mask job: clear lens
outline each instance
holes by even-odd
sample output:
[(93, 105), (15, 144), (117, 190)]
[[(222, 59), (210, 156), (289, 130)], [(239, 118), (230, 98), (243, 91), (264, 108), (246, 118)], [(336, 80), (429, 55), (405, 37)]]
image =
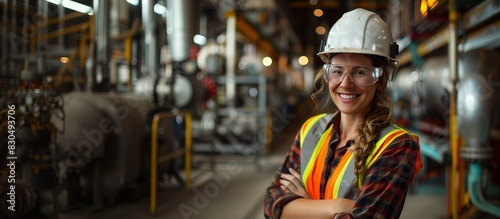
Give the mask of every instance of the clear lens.
[(377, 82), (379, 77), (383, 74), (383, 70), (379, 67), (365, 66), (351, 66), (343, 65), (327, 64), (323, 64), (324, 73), (324, 77), (326, 82), (332, 84), (340, 84), (343, 79), (348, 74), (350, 78), (353, 83), (358, 86), (368, 86), (373, 84)]

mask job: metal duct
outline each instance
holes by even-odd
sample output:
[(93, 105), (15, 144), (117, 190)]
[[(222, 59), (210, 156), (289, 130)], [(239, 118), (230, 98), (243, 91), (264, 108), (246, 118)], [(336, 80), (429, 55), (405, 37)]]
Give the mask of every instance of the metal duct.
[(193, 37), (196, 24), (197, 14), (195, 10), (194, 0), (167, 0), (167, 30), (168, 42), (170, 46), (172, 55), (172, 61), (179, 62), (186, 61), (189, 57), (190, 48), (192, 44)]
[(144, 41), (145, 55), (144, 59), (146, 64), (146, 74), (157, 74), (158, 70), (158, 66), (159, 62), (158, 55), (159, 52), (157, 44), (157, 38), (155, 28), (156, 30), (156, 22), (154, 8), (155, 1), (151, 0), (142, 0), (142, 10), (144, 33)]
[[(438, 117), (442, 119), (447, 119), (449, 90), (451, 89), (451, 83), (449, 79), (450, 73), (448, 63), (448, 58), (445, 56), (440, 56), (438, 57), (433, 57), (428, 59), (418, 68), (419, 78), (416, 85), (416, 91), (418, 95), (418, 99), (414, 104), (415, 112), (415, 116), (420, 118), (425, 117)], [(460, 72), (460, 78), (464, 72)]]
[[(500, 118), (500, 76), (500, 62), (500, 54), (491, 50), (474, 50), (463, 53), (460, 57), (459, 62), (459, 82), (457, 85), (457, 106), (459, 127), (459, 131), (465, 139), (467, 145), (474, 147), (484, 147), (489, 137), (490, 129)], [(451, 84), (449, 77), (450, 71), (448, 65), (448, 58), (444, 56), (427, 59), (417, 71), (419, 72), (419, 79), (416, 84), (416, 94), (418, 101), (412, 102), (412, 108), (417, 109), (416, 114), (417, 117), (439, 117), (446, 120), (448, 115), (448, 106), (447, 106)]]
[(468, 73), (463, 75), (457, 85), (458, 90), (457, 105), (459, 128), (461, 134), (466, 140), (467, 147), (482, 147), (486, 146), (491, 128), (495, 121), (498, 121), (500, 114), (500, 72), (497, 70), (500, 69), (500, 54), (491, 50), (474, 50), (464, 54), (459, 66), (459, 71)]
[(109, 85), (110, 73), (110, 67), (109, 65), (111, 57), (110, 40), (110, 27), (109, 22), (110, 18), (109, 14), (110, 8), (110, 1), (104, 0), (94, 0), (94, 11), (95, 15), (94, 26), (95, 27), (94, 36), (95, 50), (94, 48), (95, 65), (95, 69), (93, 72), (96, 76), (91, 80), (95, 80), (98, 86), (102, 89), (107, 89)]

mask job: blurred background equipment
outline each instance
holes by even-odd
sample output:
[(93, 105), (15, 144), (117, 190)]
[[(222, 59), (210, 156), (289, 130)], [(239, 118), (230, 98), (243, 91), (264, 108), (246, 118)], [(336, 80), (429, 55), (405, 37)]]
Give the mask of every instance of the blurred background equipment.
[[(388, 23), (399, 46), (399, 69), (389, 88), (394, 101), (393, 122), (419, 135), (425, 168), (412, 187), (411, 194), (438, 194), (446, 197), (446, 218), (500, 218), (500, 179), (499, 174), (500, 141), (499, 2), (494, 0), (422, 0), (414, 1), (392, 0), (251, 0), (92, 0), (2, 0), (0, 4), (0, 118), (0, 199), (4, 204), (10, 197), (8, 155), (8, 106), (15, 105), (16, 211), (0, 208), (0, 218), (86, 217), (93, 218), (98, 211), (118, 205), (121, 200), (140, 200), (149, 195), (150, 214), (157, 214), (157, 187), (173, 183), (176, 191), (192, 187), (191, 171), (206, 172), (202, 164), (208, 156), (211, 171), (216, 171), (220, 163), (237, 158), (257, 168), (256, 175), (265, 174), (266, 160), (272, 153), (283, 152), (284, 138), (293, 140), (295, 132), (291, 130), (312, 114), (335, 111), (335, 106), (315, 109), (309, 98), (316, 86), (312, 80), (323, 62), (316, 56), (321, 40), (326, 39), (329, 28), (344, 12), (360, 7), (375, 11)], [(261, 203), (260, 192), (251, 191)], [(294, 134), (279, 138), (289, 131)], [(285, 152), (277, 160), (282, 162)]]

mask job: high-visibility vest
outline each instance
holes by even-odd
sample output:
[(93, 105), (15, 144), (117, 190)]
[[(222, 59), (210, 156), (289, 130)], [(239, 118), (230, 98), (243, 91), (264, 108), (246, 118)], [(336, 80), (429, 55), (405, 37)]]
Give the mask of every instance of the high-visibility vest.
[[(323, 172), (325, 165), (325, 159), (328, 152), (328, 146), (331, 136), (333, 125), (326, 127), (334, 114), (321, 114), (311, 118), (305, 122), (300, 131), (301, 163), (301, 173), (302, 181), (305, 187), (312, 199), (320, 199), (320, 185)], [(360, 173), (358, 179), (357, 188), (353, 186), (356, 179), (354, 172), (354, 158), (351, 152), (347, 151), (341, 159), (328, 180), (326, 186), (324, 199), (343, 198), (355, 199), (358, 195), (364, 179), (364, 172)], [(365, 170), (372, 166), (373, 164), (382, 153), (391, 143), (394, 139), (409, 132), (392, 124), (382, 130), (370, 155), (366, 158), (365, 165)], [(421, 161), (418, 165), (415, 171), (417, 173), (421, 168)], [(412, 136), (418, 143), (418, 137), (413, 135)]]

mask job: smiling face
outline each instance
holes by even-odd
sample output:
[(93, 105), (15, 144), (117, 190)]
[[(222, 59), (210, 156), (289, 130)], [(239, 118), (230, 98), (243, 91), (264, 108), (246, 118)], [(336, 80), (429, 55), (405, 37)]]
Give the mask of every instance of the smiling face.
[[(379, 82), (365, 87), (356, 86), (352, 81), (351, 78), (346, 75), (342, 80), (340, 84), (329, 84), (329, 91), (331, 98), (342, 114), (347, 114), (351, 116), (355, 116), (364, 117), (369, 110), (370, 104), (373, 98)], [(369, 56), (357, 54), (337, 54), (331, 58), (330, 63), (332, 64), (354, 66), (373, 66), (373, 60)]]

